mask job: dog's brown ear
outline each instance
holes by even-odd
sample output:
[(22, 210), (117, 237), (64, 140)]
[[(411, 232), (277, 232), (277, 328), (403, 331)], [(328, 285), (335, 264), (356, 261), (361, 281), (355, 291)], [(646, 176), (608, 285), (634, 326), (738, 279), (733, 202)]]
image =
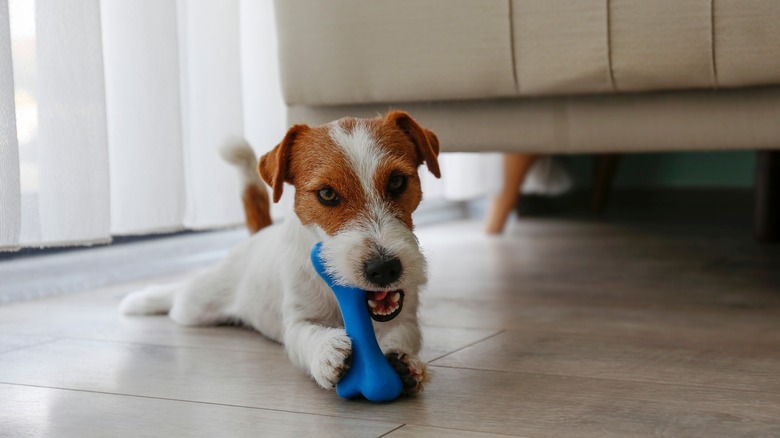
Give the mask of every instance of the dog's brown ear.
[(294, 184), (294, 175), (292, 175), (290, 168), (290, 162), (293, 152), (294, 145), (300, 134), (310, 129), (307, 125), (293, 125), (287, 132), (283, 140), (273, 149), (261, 157), (258, 163), (258, 170), (261, 176), (266, 183), (273, 188), (273, 201), (278, 203), (283, 191), (283, 186), (285, 182)]
[(428, 169), (435, 177), (440, 178), (441, 175), (437, 157), (439, 153), (439, 141), (435, 134), (431, 131), (421, 127), (413, 118), (406, 113), (401, 111), (390, 111), (385, 118), (386, 122), (395, 126), (407, 135), (415, 146), (418, 154), (418, 165), (425, 162)]

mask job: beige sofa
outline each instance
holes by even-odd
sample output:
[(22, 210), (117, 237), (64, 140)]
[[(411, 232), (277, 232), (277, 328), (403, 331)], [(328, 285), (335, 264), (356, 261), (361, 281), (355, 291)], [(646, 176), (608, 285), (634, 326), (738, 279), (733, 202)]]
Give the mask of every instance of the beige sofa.
[[(320, 123), (344, 116), (371, 116), (390, 107), (402, 108), (438, 134), (443, 151), (504, 151), (518, 153), (628, 152), (639, 151), (740, 149), (767, 150), (780, 148), (780, 0), (402, 0), (372, 1), (350, 0), (276, 0), (281, 77), (290, 122)], [(777, 152), (762, 154), (767, 187), (777, 189)], [(769, 207), (759, 215), (765, 226), (778, 225), (777, 203), (763, 202)]]

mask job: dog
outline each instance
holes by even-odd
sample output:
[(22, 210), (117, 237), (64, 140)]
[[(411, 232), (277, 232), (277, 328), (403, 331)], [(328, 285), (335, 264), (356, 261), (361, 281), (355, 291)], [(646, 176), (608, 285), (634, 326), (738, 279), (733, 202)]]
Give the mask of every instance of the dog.
[[(250, 326), (269, 338), (283, 344), (291, 362), (307, 372), (322, 388), (333, 388), (350, 366), (351, 342), (344, 329), (338, 304), (333, 294), (310, 264), (309, 253), (316, 242), (323, 241), (321, 254), (326, 270), (337, 283), (367, 289), (367, 305), (381, 349), (403, 380), (405, 394), (412, 395), (422, 390), (427, 378), (426, 365), (417, 357), (423, 341), (418, 321), (418, 292), (427, 283), (426, 262), (413, 231), (412, 215), (423, 197), (418, 169), (423, 164), (439, 179), (439, 142), (435, 134), (421, 126), (405, 112), (393, 111), (372, 119), (344, 118), (316, 128), (298, 124), (289, 129), (281, 143), (258, 160), (246, 141), (223, 148), (223, 156), (238, 167), (244, 185), (243, 200), (248, 228), (256, 234), (238, 246), (218, 265), (181, 284), (153, 286), (126, 296), (119, 307), (124, 315), (168, 314), (176, 323), (187, 326), (217, 325), (232, 322)], [(269, 195), (258, 175), (272, 188), (273, 201), (278, 203), (286, 183), (295, 187), (294, 212), (280, 224), (271, 224)]]

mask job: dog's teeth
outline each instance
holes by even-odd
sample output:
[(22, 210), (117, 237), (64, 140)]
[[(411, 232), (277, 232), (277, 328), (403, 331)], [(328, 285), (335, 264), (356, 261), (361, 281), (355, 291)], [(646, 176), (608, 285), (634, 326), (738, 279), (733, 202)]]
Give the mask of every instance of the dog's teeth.
[(367, 300), (369, 307), (374, 308), (376, 308), (377, 304), (374, 300)]
[(396, 292), (392, 297), (392, 302), (395, 303), (399, 302), (399, 301), (401, 297), (400, 292)]

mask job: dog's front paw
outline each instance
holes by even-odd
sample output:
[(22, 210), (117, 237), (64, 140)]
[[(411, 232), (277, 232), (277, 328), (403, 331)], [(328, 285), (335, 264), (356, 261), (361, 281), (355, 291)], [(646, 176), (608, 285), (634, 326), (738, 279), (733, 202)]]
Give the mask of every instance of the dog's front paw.
[(317, 383), (322, 387), (328, 389), (334, 388), (339, 380), (342, 378), (350, 366), (352, 358), (352, 347), (351, 340), (343, 329), (332, 329), (327, 334), (319, 345), (312, 361), (310, 372)]
[(426, 366), (424, 362), (417, 358), (403, 353), (393, 352), (386, 355), (387, 359), (401, 378), (403, 383), (403, 395), (414, 395), (423, 390), (424, 384), (427, 381)]

